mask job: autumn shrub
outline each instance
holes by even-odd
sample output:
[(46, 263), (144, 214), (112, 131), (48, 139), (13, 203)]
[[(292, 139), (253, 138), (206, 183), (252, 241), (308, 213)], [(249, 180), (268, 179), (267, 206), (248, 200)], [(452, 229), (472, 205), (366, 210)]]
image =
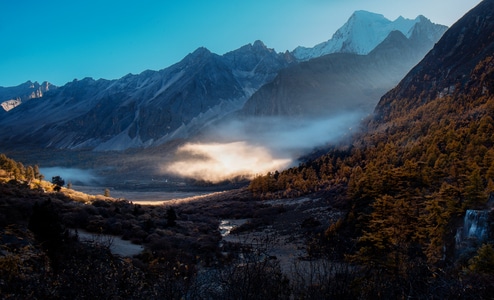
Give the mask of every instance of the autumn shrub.
[(105, 220), (102, 216), (98, 215), (93, 215), (95, 216), (90, 216), (88, 219), (88, 223), (85, 229), (91, 232), (96, 233), (104, 233), (105, 229)]
[(121, 220), (118, 219), (114, 217), (111, 217), (107, 219), (105, 225), (105, 233), (112, 235), (121, 235), (123, 232), (123, 226)]
[(68, 212), (65, 213), (62, 218), (63, 218), (63, 222), (69, 227), (74, 228), (85, 228), (88, 226), (89, 222), (89, 213), (82, 207), (75, 207), (77, 208), (72, 208), (72, 210)]
[(70, 298), (77, 299), (93, 299), (122, 298), (126, 299), (140, 297), (142, 297), (147, 293), (142, 283), (145, 282), (145, 277), (141, 270), (133, 266), (132, 261), (114, 256), (109, 252), (108, 248), (90, 244), (72, 243), (64, 246), (61, 259), (63, 263), (59, 269), (55, 276), (54, 286), (55, 296), (62, 299), (66, 299)]
[(300, 261), (294, 263), (290, 268), (290, 283), (292, 294), (295, 299), (311, 299), (315, 300), (322, 299), (353, 299), (357, 298), (358, 293), (353, 293), (352, 286), (360, 274), (360, 270), (355, 266), (346, 263), (324, 259), (318, 259), (314, 260)]
[(94, 201), (90, 204), (94, 206), (95, 207), (99, 207), (108, 208), (112, 205), (107, 201), (103, 200), (96, 200)]
[(253, 220), (248, 220), (248, 221), (240, 225), (235, 227), (230, 230), (230, 234), (236, 234), (248, 231), (264, 224), (261, 219), (251, 219)]
[(278, 261), (269, 259), (265, 259), (252, 252), (244, 252), (241, 260), (236, 260), (219, 268), (209, 270), (209, 281), (202, 293), (202, 297), (213, 299), (289, 299), (291, 292), (288, 278), (281, 272), (280, 266)]
[(53, 281), (50, 277), (52, 273), (49, 260), (45, 253), (41, 250), (32, 233), (23, 226), (15, 225), (9, 225), (0, 229), (0, 249), (3, 253), (0, 257), (0, 293), (4, 299), (41, 298), (47, 297), (52, 290), (51, 286)]

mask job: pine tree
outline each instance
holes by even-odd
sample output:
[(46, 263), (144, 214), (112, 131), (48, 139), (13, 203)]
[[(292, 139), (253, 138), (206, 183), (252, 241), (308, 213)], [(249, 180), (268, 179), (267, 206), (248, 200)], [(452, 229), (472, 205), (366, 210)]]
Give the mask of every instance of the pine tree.
[(487, 199), (487, 197), (485, 193), (481, 175), (480, 174), (480, 169), (475, 163), (473, 170), (468, 178), (467, 185), (465, 186), (466, 198), (466, 204), (467, 208), (475, 208), (480, 207), (484, 205)]
[(476, 256), (469, 260), (469, 264), (468, 269), (473, 272), (488, 274), (494, 274), (494, 250), (492, 244), (483, 244), (478, 250)]
[(28, 182), (28, 184), (31, 184), (32, 180), (36, 179), (35, 178), (35, 174), (34, 170), (32, 166), (28, 166), (26, 169), (26, 172), (25, 177)]
[(34, 165), (34, 167), (33, 167), (35, 179), (42, 180), (44, 179), (44, 175), (41, 174), (39, 168), (39, 166), (38, 165)]
[(54, 189), (58, 193), (65, 184), (65, 181), (59, 176), (56, 176), (52, 177), (52, 183), (54, 186), (53, 190)]

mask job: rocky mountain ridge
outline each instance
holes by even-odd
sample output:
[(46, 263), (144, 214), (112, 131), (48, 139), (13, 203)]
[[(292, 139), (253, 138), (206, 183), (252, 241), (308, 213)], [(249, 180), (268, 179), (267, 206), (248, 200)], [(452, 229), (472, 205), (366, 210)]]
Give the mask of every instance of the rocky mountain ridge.
[(363, 55), (369, 54), (376, 46), (383, 42), (392, 31), (399, 31), (409, 38), (420, 29), (422, 36), (427, 37), (428, 42), (433, 42), (438, 40), (448, 27), (442, 25), (434, 24), (428, 19), (421, 15), (414, 19), (406, 19), (401, 16), (395, 20), (391, 21), (382, 15), (365, 11), (356, 11), (343, 26), (336, 31), (330, 40), (319, 44), (311, 48), (303, 47), (297, 47), (292, 53), (298, 60), (303, 61), (333, 53), (353, 53)]
[(351, 112), (357, 112), (364, 115), (372, 113), (381, 96), (394, 87), (424, 56), (433, 46), (437, 39), (430, 39), (429, 30), (425, 30), (417, 23), (408, 37), (398, 30), (390, 32), (388, 36), (367, 55), (360, 55), (352, 53), (338, 53), (330, 54), (295, 65), (281, 71), (275, 79), (258, 90), (246, 103), (242, 110), (242, 115), (255, 116), (267, 116), (330, 117)]
[[(91, 78), (76, 80), (45, 94), (41, 101), (28, 102), (2, 115), (0, 125), (4, 129), (0, 136), (4, 148), (33, 147), (78, 150), (113, 151), (158, 146), (174, 141), (188, 139), (212, 124), (241, 109), (249, 98), (263, 86), (274, 79), (286, 77), (296, 79), (289, 96), (298, 98), (297, 103), (284, 100), (278, 102), (281, 110), (291, 111), (296, 107), (303, 106), (299, 110), (327, 112), (319, 109), (319, 95), (323, 94), (322, 101), (333, 94), (346, 94), (349, 98), (339, 98), (371, 107), (373, 102), (367, 100), (369, 96), (376, 99), (395, 84), (420, 58), (409, 50), (416, 51), (415, 45), (422, 42), (426, 45), (417, 52), (420, 57), (429, 45), (430, 30), (424, 28), (416, 42), (410, 32), (410, 39), (392, 34), (388, 43), (397, 43), (398, 51), (388, 49), (381, 55), (368, 56), (367, 61), (374, 60), (374, 69), (379, 69), (378, 73), (361, 72), (363, 58), (355, 54), (341, 54), (332, 58), (323, 58), (297, 66), (297, 60), (291, 52), (278, 53), (258, 41), (220, 56), (204, 48), (199, 48), (174, 65), (159, 71), (145, 71), (137, 75), (130, 74), (118, 80), (95, 80)], [(267, 105), (262, 109), (269, 110), (268, 102), (255, 100), (264, 95), (264, 89), (248, 103), (256, 103), (256, 107)], [(358, 87), (338, 86), (333, 83), (342, 82), (354, 82)], [(303, 93), (318, 96), (305, 103), (301, 99)], [(325, 103), (326, 107), (334, 105), (335, 112), (340, 104), (336, 99)], [(424, 18), (414, 25), (434, 26)], [(412, 42), (407, 50), (408, 40)], [(250, 104), (243, 111), (249, 111)], [(405, 55), (414, 56), (411, 60)], [(337, 57), (344, 58), (340, 63)], [(365, 81), (372, 82), (370, 87)]]
[(13, 129), (4, 131), (2, 138), (6, 143), (22, 145), (28, 144), (65, 149), (122, 150), (135, 147), (143, 147), (160, 144), (172, 139), (185, 138), (209, 122), (240, 108), (248, 97), (257, 89), (276, 75), (278, 70), (291, 64), (294, 60), (289, 54), (278, 54), (259, 41), (221, 56), (212, 53), (205, 48), (200, 48), (185, 57), (181, 62), (160, 71), (145, 71), (138, 75), (130, 74), (118, 80), (96, 80), (88, 78), (71, 82), (44, 97), (43, 101), (27, 103), (7, 114), (0, 122), (3, 127)]
[(0, 104), (4, 111), (8, 111), (25, 102), (29, 100), (43, 97), (44, 93), (45, 93), (51, 90), (55, 90), (57, 87), (46, 81), (40, 84), (37, 82), (28, 81), (15, 87), (0, 87)]

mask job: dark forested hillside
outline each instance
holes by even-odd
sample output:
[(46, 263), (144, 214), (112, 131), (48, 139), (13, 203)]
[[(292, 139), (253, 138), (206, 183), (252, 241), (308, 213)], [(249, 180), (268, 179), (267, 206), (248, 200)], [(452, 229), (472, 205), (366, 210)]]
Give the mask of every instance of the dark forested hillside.
[[(400, 84), (381, 99), (374, 116), (361, 125), (367, 131), (355, 137), (353, 144), (336, 147), (324, 156), (283, 172), (258, 177), (249, 185), (252, 191), (262, 197), (282, 197), (322, 191), (331, 198), (331, 191), (344, 191), (344, 202), (348, 209), (347, 217), (328, 228), (320, 242), (333, 250), (337, 247), (341, 255), (344, 251), (347, 260), (364, 267), (368, 272), (362, 279), (362, 284), (367, 286), (366, 297), (395, 298), (409, 296), (420, 297), (432, 293), (441, 298), (472, 297), (489, 298), (494, 289), (492, 282), (494, 273), (492, 244), (475, 244), (467, 249), (459, 249), (456, 234), (467, 209), (487, 209), (487, 199), (494, 191), (494, 89), (493, 81), (494, 63), (494, 1), (490, 0), (481, 3), (451, 28), (419, 65), (414, 68)], [(487, 268), (477, 268), (480, 255)]]

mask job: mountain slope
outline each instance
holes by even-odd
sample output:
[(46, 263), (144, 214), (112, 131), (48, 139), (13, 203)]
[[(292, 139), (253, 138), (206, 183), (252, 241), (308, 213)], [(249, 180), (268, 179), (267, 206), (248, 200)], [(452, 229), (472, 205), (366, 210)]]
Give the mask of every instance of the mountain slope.
[(457, 236), (466, 217), (480, 212), (490, 216), (483, 229), (492, 232), (492, 198), (494, 194), (494, 34), (494, 0), (484, 0), (448, 30), (434, 48), (396, 87), (381, 99), (372, 118), (362, 123), (363, 131), (355, 135), (351, 143), (335, 147), (324, 155), (276, 175), (268, 174), (252, 181), (250, 189), (260, 196), (292, 196), (316, 192), (327, 197), (332, 205), (347, 208), (347, 215), (326, 230), (318, 245), (324, 253), (332, 253), (337, 257), (344, 257), (361, 268), (364, 298), (422, 298), (436, 295), (440, 298), (490, 298), (494, 287), (492, 283), (493, 267), (479, 268), (479, 260), (491, 266), (492, 260), (483, 260), (485, 251), (492, 253), (493, 236), (463, 240)]
[(366, 114), (372, 111), (382, 95), (397, 84), (402, 77), (432, 48), (434, 41), (429, 41), (429, 36), (416, 28), (409, 39), (399, 31), (392, 31), (383, 42), (367, 55), (360, 55), (349, 53), (339, 53), (331, 54), (304, 62), (281, 71), (275, 79), (261, 88), (247, 101), (242, 111), (243, 115), (266, 116), (322, 116), (327, 117), (347, 112), (358, 112)]
[[(463, 92), (478, 84), (478, 75), (474, 75), (475, 68), (479, 62), (494, 54), (494, 46), (492, 42), (494, 29), (492, 21), (489, 16), (480, 15), (477, 8), (474, 12), (468, 14), (456, 23), (451, 29), (446, 32), (440, 42), (434, 48), (429, 55), (404, 78), (397, 87), (384, 96), (376, 109), (376, 113), (385, 121), (392, 117), (395, 113), (393, 109), (399, 111), (404, 106), (414, 108), (428, 101)], [(482, 86), (477, 86), (480, 92), (492, 89), (493, 74), (483, 74)], [(492, 10), (489, 1), (484, 1), (481, 6), (488, 12)], [(398, 98), (407, 98), (409, 102), (396, 104)], [(418, 98), (415, 90), (419, 90), (423, 93)]]
[(166, 69), (159, 71), (146, 71), (138, 75), (128, 75), (118, 80), (95, 80), (88, 78), (71, 82), (51, 93), (41, 101), (27, 103), (11, 111), (0, 121), (0, 125), (8, 130), (1, 131), (0, 136), (5, 145), (18, 146), (33, 145), (69, 149), (122, 150), (134, 147), (142, 147), (161, 144), (175, 138), (185, 138), (210, 122), (240, 108), (248, 97), (263, 84), (273, 78), (279, 69), (288, 66), (293, 60), (290, 55), (276, 53), (259, 41), (221, 56), (217, 55), (204, 48), (200, 48), (187, 56), (180, 62)]
[(317, 45), (312, 48), (298, 47), (293, 51), (293, 55), (299, 60), (303, 61), (333, 53), (352, 53), (364, 55), (369, 53), (378, 45), (386, 39), (390, 32), (395, 31), (399, 31), (404, 34), (407, 38), (411, 37), (416, 27), (420, 27), (424, 31), (420, 34), (427, 36), (429, 41), (433, 43), (439, 39), (446, 29), (445, 26), (433, 24), (423, 16), (418, 16), (415, 20), (406, 19), (400, 17), (394, 21), (390, 21), (382, 15), (364, 11), (356, 11), (342, 27), (338, 29), (330, 40)]
[[(7, 113), (0, 121), (3, 130), (0, 134), (3, 147), (26, 147), (30, 145), (63, 149), (85, 149), (101, 151), (158, 146), (174, 140), (186, 139), (202, 131), (205, 127), (242, 108), (246, 100), (263, 85), (273, 80), (280, 70), (297, 63), (292, 53), (277, 53), (260, 42), (256, 42), (220, 56), (212, 53), (204, 48), (198, 49), (173, 66), (160, 71), (146, 71), (138, 75), (128, 75), (118, 80), (95, 80), (88, 78), (69, 83), (36, 102), (28, 102)], [(294, 83), (291, 93), (300, 99), (304, 97), (303, 93), (314, 96), (311, 106), (318, 110), (320, 94), (333, 93), (339, 98), (350, 97), (351, 101), (370, 107), (374, 103), (367, 98), (376, 99), (386, 90), (396, 83), (396, 79), (404, 75), (404, 69), (409, 69), (411, 61), (403, 57), (403, 61), (397, 61), (394, 54), (375, 55), (374, 70), (360, 72), (368, 62), (363, 62), (356, 56), (345, 61), (356, 76), (344, 76), (341, 71), (339, 79), (328, 73), (332, 69), (308, 64), (298, 69), (306, 78)], [(346, 71), (343, 62), (327, 62), (337, 69)], [(400, 35), (390, 35), (390, 39), (396, 39), (396, 43), (406, 43)], [(279, 101), (280, 109), (293, 110)], [(327, 106), (332, 105), (337, 109), (337, 101), (328, 101)], [(397, 53), (403, 55), (411, 53), (407, 48)], [(353, 81), (355, 86), (348, 88), (344, 83)], [(341, 83), (326, 86), (327, 80)], [(395, 60), (395, 67), (389, 65), (388, 60)], [(297, 103), (304, 109), (310, 109), (308, 105)], [(428, 37), (428, 31), (420, 37)], [(373, 86), (369, 88), (369, 81)]]

